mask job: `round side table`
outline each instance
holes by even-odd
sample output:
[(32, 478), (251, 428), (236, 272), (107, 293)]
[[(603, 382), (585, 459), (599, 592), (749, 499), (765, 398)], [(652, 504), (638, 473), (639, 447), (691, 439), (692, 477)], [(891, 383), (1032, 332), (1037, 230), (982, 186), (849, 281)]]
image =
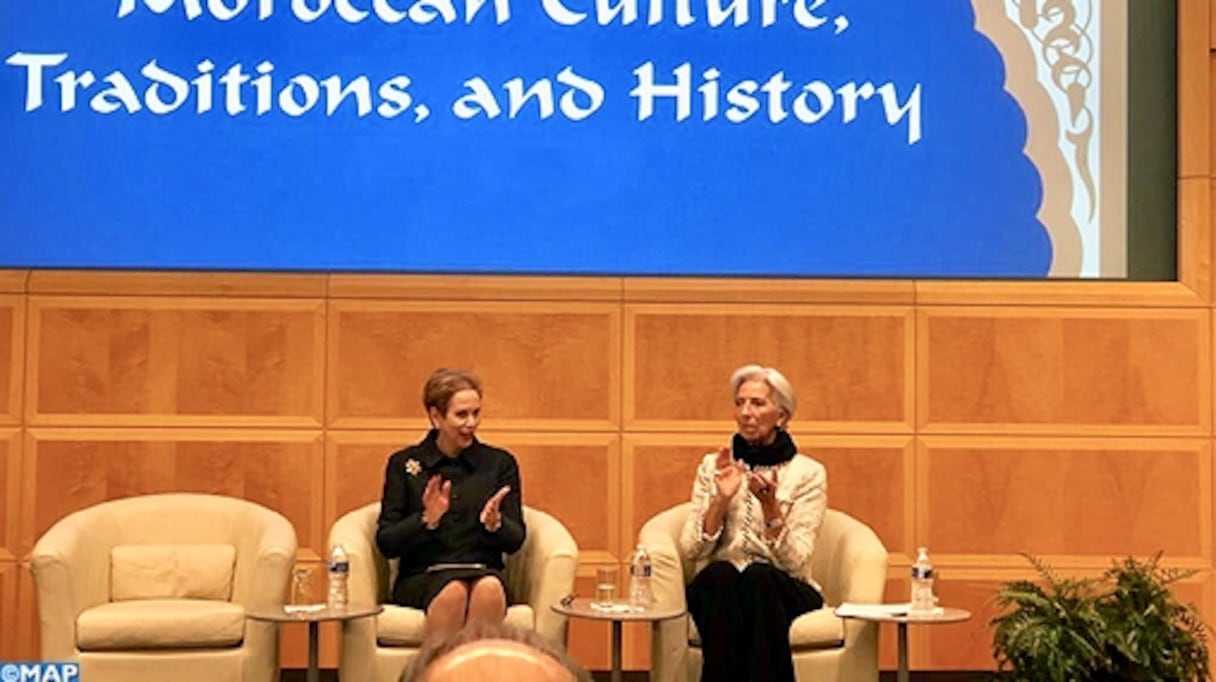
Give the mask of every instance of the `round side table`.
[(929, 614), (870, 614), (860, 615), (851, 613), (846, 615), (836, 614), (842, 618), (849, 618), (880, 623), (888, 622), (897, 624), (897, 637), (898, 659), (897, 682), (909, 682), (907, 631), (909, 625), (927, 625), (956, 623), (970, 620), (972, 613), (963, 609), (946, 607)]
[(287, 612), (283, 606), (264, 609), (255, 609), (246, 613), (246, 618), (258, 621), (280, 623), (308, 623), (309, 659), (306, 682), (319, 682), (318, 650), (319, 624), (326, 621), (346, 621), (376, 615), (383, 611), (383, 606), (376, 604), (352, 604), (343, 608), (327, 608), (315, 610)]
[(621, 682), (622, 678), (621, 660), (622, 626), (623, 622), (649, 622), (652, 626), (657, 622), (681, 617), (686, 613), (684, 609), (660, 609), (652, 608), (639, 612), (615, 609), (607, 610), (592, 607), (590, 598), (582, 597), (552, 605), (552, 610), (568, 617), (612, 622), (612, 647), (611, 656), (612, 663), (611, 682)]

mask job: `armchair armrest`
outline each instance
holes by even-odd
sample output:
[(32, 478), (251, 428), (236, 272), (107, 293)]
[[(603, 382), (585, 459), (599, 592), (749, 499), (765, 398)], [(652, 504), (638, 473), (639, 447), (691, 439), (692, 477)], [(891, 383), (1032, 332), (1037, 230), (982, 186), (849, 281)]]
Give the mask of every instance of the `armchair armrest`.
[[(685, 591), (686, 577), (691, 574), (692, 568), (680, 555), (677, 543), (678, 536), (692, 507), (686, 503), (667, 510), (651, 518), (640, 530), (638, 542), (646, 547), (652, 562), (652, 587), (657, 607), (686, 609)], [(652, 678), (658, 682), (672, 682), (683, 679), (686, 663), (688, 635), (687, 617), (659, 622), (655, 627), (651, 642)]]
[[(877, 603), (883, 600), (887, 576), (888, 552), (870, 528), (864, 527), (864, 531), (851, 534), (841, 543), (846, 567), (841, 576), (841, 601), (860, 603)], [(846, 619), (844, 623), (846, 641), (859, 651), (864, 648), (877, 646), (877, 624), (854, 619)]]
[(291, 569), (296, 557), (297, 541), (293, 526), (284, 516), (268, 509), (248, 508), (244, 513), (237, 535), (248, 539), (244, 544), (242, 554), (248, 552), (251, 559), (247, 561), (244, 556), (238, 556), (238, 571), (234, 579), (232, 600), (250, 609), (275, 607), (284, 603)]
[(108, 531), (100, 512), (86, 509), (69, 515), (58, 522), (39, 539), (31, 553), (30, 562), (38, 594), (38, 606), (40, 617), (41, 657), (45, 660), (72, 660), (76, 659), (75, 625), (77, 616), (84, 610), (109, 601), (109, 549), (113, 542), (114, 533)]
[(374, 504), (374, 509), (363, 508), (350, 512), (338, 520), (331, 529), (327, 548), (342, 545), (349, 558), (350, 570), (348, 581), (351, 603), (380, 603), (382, 592), (378, 564), (383, 561), (374, 543), (379, 506)]
[(525, 506), (525, 523), (527, 527), (527, 538), (523, 547), (508, 559), (508, 580), (515, 597), (528, 603), (533, 608), (536, 632), (555, 645), (566, 646), (567, 617), (553, 611), (551, 607), (573, 590), (579, 555), (578, 547), (572, 535), (558, 520), (547, 513)]
[[(374, 545), (376, 524), (380, 509), (380, 503), (373, 503), (345, 514), (331, 527), (327, 547), (341, 544), (348, 555), (350, 563), (348, 586), (351, 603), (380, 603), (388, 582), (387, 565)], [(377, 618), (359, 618), (341, 623), (341, 651), (339, 675), (341, 679), (358, 680), (377, 680)]]

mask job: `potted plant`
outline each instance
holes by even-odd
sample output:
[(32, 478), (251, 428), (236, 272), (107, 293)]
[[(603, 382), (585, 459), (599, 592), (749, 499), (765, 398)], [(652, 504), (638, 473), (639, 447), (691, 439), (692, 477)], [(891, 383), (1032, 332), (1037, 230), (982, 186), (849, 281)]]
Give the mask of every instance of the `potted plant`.
[(1195, 574), (1195, 570), (1161, 569), (1160, 553), (1142, 562), (1130, 557), (1115, 563), (1099, 578), (1063, 578), (1038, 558), (1026, 556), (1038, 573), (1040, 581), (1019, 580), (1003, 584), (996, 597), (1001, 613), (989, 623), (994, 632), (993, 649), (1002, 678), (1017, 682), (1088, 682), (1127, 681), (1194, 682), (1211, 680), (1205, 627), (1193, 606), (1180, 604), (1168, 588), (1171, 584)]

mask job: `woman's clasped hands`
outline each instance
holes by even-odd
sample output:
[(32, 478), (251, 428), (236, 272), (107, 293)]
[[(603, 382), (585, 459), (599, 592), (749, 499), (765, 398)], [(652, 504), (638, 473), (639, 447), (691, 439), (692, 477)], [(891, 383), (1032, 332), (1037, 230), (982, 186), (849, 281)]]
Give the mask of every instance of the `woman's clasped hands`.
[(735, 495), (746, 478), (749, 491), (764, 505), (776, 503), (777, 475), (775, 469), (767, 472), (748, 471), (744, 462), (733, 459), (730, 448), (724, 446), (719, 449), (715, 464), (714, 480), (719, 494), (728, 499)]

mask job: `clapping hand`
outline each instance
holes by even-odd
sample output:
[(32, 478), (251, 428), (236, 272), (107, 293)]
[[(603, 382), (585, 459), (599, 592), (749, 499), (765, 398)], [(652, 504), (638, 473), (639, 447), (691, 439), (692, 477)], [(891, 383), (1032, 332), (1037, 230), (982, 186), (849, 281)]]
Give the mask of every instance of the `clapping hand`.
[(482, 510), (480, 516), (480, 520), (487, 530), (491, 532), (495, 532), (501, 527), (502, 521), (502, 517), (500, 508), (502, 500), (510, 491), (510, 486), (506, 485), (501, 488), (487, 501)]
[(422, 501), (424, 508), (422, 517), (425, 525), (429, 528), (433, 529), (437, 527), (442, 517), (448, 510), (450, 506), (451, 486), (451, 481), (441, 481), (440, 475), (434, 475), (428, 481), (422, 496)]
[(719, 494), (728, 499), (732, 498), (737, 492), (741, 486), (744, 473), (744, 465), (740, 462), (734, 461), (729, 447), (723, 446), (719, 451), (715, 463), (715, 471), (714, 478)]
[(777, 477), (777, 472), (775, 469), (767, 472), (748, 472), (748, 486), (750, 491), (761, 502), (762, 506), (771, 507), (776, 501)]

